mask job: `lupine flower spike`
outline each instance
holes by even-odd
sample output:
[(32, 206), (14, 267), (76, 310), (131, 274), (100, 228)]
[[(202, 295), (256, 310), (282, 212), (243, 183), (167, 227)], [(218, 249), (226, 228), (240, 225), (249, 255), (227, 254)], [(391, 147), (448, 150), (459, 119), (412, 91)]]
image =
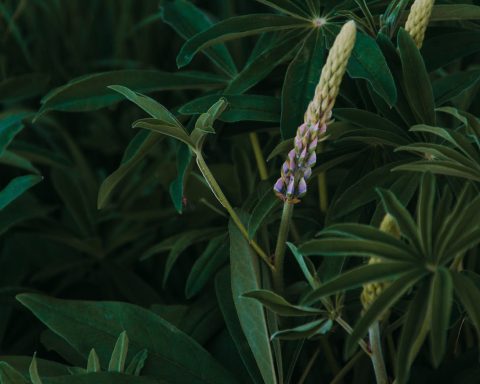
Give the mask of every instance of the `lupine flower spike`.
[(289, 203), (298, 203), (301, 197), (305, 195), (307, 188), (307, 182), (312, 172), (312, 168), (316, 162), (316, 150), (319, 134), (326, 132), (328, 120), (331, 118), (333, 105), (338, 94), (341, 82), (356, 39), (356, 27), (354, 21), (349, 21), (343, 26), (334, 43), (329, 53), (325, 64), (322, 70), (319, 82), (315, 90), (315, 94), (306, 111), (303, 124), (298, 127), (294, 143), (294, 147), (289, 153), (287, 159), (281, 168), (281, 176), (274, 185), (274, 190), (278, 197)]
[(405, 29), (409, 34), (415, 42), (418, 49), (420, 49), (423, 43), (425, 32), (427, 28), (433, 7), (434, 3), (434, 0), (415, 0), (411, 8), (405, 25)]
[[(384, 281), (382, 282), (374, 282), (367, 284), (363, 285), (363, 290), (361, 294), (361, 301), (365, 312), (371, 305), (381, 294), (384, 290), (390, 284)], [(380, 225), (380, 230), (384, 232), (388, 233), (399, 239), (401, 235), (400, 230), (396, 221), (393, 216), (387, 213), (384, 217)], [(381, 262), (381, 259), (377, 257), (370, 257), (368, 264), (373, 264)]]

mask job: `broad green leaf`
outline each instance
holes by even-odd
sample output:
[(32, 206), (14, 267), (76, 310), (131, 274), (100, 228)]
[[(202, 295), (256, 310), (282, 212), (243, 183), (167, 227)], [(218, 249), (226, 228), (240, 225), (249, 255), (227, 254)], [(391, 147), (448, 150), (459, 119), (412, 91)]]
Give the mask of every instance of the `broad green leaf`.
[[(311, 32), (298, 51), (288, 68), (285, 76), (282, 89), (281, 112), (281, 133), (283, 139), (288, 139), (294, 136), (298, 126), (303, 123), (305, 110), (313, 97), (315, 88), (319, 80), (322, 67), (324, 62), (325, 48), (324, 34), (319, 27)], [(295, 108), (291, 107), (295, 104)]]
[(476, 5), (468, 4), (440, 4), (438, 5), (434, 5), (432, 11), (430, 18), (431, 21), (440, 21), (463, 20), (480, 20), (480, 6)]
[(214, 275), (217, 270), (228, 260), (228, 243), (226, 240), (226, 236), (222, 235), (211, 240), (208, 245), (195, 262), (188, 275), (185, 290), (185, 294), (188, 300), (189, 299), (198, 294), (208, 283)]
[(324, 312), (324, 311), (306, 306), (300, 306), (289, 303), (286, 299), (279, 295), (273, 292), (268, 290), (262, 289), (258, 290), (247, 292), (242, 296), (255, 299), (270, 310), (277, 314), (281, 316), (311, 316), (320, 314)]
[(423, 329), (427, 325), (430, 320), (428, 316), (429, 298), (429, 284), (422, 284), (417, 291), (413, 299), (409, 303), (405, 317), (405, 321), (401, 332), (398, 346), (398, 350), (396, 358), (396, 369), (397, 375), (396, 379), (399, 384), (406, 384), (410, 371), (410, 367), (418, 351), (413, 350), (416, 343), (422, 344), (426, 335)]
[(88, 373), (99, 372), (101, 371), (101, 367), (100, 363), (99, 358), (94, 348), (92, 348), (88, 356), (87, 365), (87, 371)]
[(78, 112), (96, 110), (121, 101), (124, 96), (106, 87), (116, 84), (126, 87), (134, 91), (146, 93), (156, 91), (194, 89), (213, 89), (223, 87), (225, 80), (217, 75), (200, 72), (185, 72), (171, 73), (153, 70), (120, 70), (87, 75), (73, 79), (68, 83), (48, 93), (42, 100), (42, 106), (38, 114), (44, 113), (50, 110)]
[(276, 10), (294, 17), (309, 18), (312, 16), (305, 10), (305, 8), (298, 5), (291, 1), (287, 0), (254, 0), (260, 3), (264, 4)]
[(182, 129), (183, 125), (177, 120), (173, 114), (168, 111), (169, 110), (156, 101), (149, 97), (133, 91), (126, 87), (119, 85), (111, 85), (107, 87), (119, 93), (125, 97), (125, 98), (134, 103), (154, 118), (160, 120), (169, 125), (177, 126)]
[(276, 332), (272, 335), (272, 339), (291, 340), (296, 340), (301, 339), (310, 338), (316, 335), (323, 335), (329, 332), (333, 325), (332, 319), (320, 319), (289, 329), (284, 329)]
[(435, 125), (435, 106), (432, 88), (424, 62), (413, 40), (408, 33), (404, 29), (400, 29), (398, 36), (398, 43), (400, 55), (402, 63), (403, 79), (405, 90), (410, 107), (415, 113), (418, 120), (426, 124)]
[(280, 201), (275, 195), (271, 189), (268, 189), (259, 200), (253, 209), (252, 213), (249, 219), (247, 228), (248, 230), (249, 239), (253, 239), (256, 233), (260, 227), (271, 214), (275, 208), (276, 208), (280, 205)]
[(305, 28), (311, 25), (307, 21), (287, 16), (271, 14), (250, 14), (252, 15), (239, 16), (233, 17), (218, 23), (206, 30), (197, 34), (188, 40), (182, 47), (177, 57), (177, 64), (179, 68), (183, 67), (191, 62), (196, 53), (203, 49), (219, 43), (269, 31), (278, 31), (299, 28)]
[(298, 50), (298, 41), (304, 33), (303, 30), (299, 32), (295, 30), (289, 34), (284, 36), (279, 42), (269, 49), (265, 51), (255, 59), (247, 63), (245, 67), (239, 74), (235, 76), (225, 90), (225, 93), (230, 94), (239, 94), (243, 93), (251, 88), (267, 76), (276, 67), (288, 59), (292, 54), (292, 52)]
[(230, 255), (232, 294), (241, 326), (260, 370), (264, 383), (269, 384), (277, 383), (275, 368), (275, 364), (269, 339), (269, 334), (264, 310), (261, 304), (251, 299), (243, 297), (246, 292), (261, 289), (260, 280), (259, 259), (234, 223), (231, 220), (229, 224), (230, 244)]
[[(105, 362), (109, 360), (112, 348), (119, 334), (123, 331), (127, 332), (130, 340), (129, 349), (134, 353), (144, 349), (148, 349), (149, 355), (142, 373), (168, 382), (183, 383), (211, 383), (218, 382), (233, 383), (237, 381), (217, 363), (204, 349), (189, 337), (167, 322), (153, 313), (140, 307), (131, 304), (116, 302), (105, 302), (73, 301), (56, 299), (34, 294), (23, 294), (16, 297), (20, 302), (28, 308), (43, 322), (51, 329), (66, 340), (86, 358), (93, 345), (101, 361)], [(184, 358), (189, 355), (189, 359)]]
[(184, 189), (185, 180), (186, 176), (186, 172), (190, 164), (192, 157), (191, 151), (189, 147), (182, 143), (178, 143), (177, 150), (177, 157), (176, 161), (177, 165), (177, 176), (170, 185), (169, 190), (170, 196), (174, 205), (174, 206), (178, 213), (182, 213), (183, 209)]
[(156, 380), (150, 377), (141, 377), (111, 372), (99, 372), (97, 373), (90, 373), (56, 377), (52, 377), (44, 380), (44, 384), (93, 384), (91, 383), (100, 384), (164, 384), (167, 382)]
[(189, 146), (193, 147), (194, 144), (187, 133), (183, 127), (181, 128), (175, 125), (168, 124), (161, 120), (150, 118), (146, 118), (135, 121), (132, 126), (134, 128), (142, 128), (150, 130), (150, 131), (171, 137), (181, 141)]
[(453, 284), (451, 275), (448, 269), (444, 267), (439, 267), (433, 275), (431, 283), (431, 308), (430, 312), (431, 318), (430, 344), (433, 363), (435, 367), (439, 366), (445, 353), (447, 341), (447, 332), (449, 325), (453, 300)]
[(464, 31), (439, 35), (425, 41), (422, 48), (422, 55), (425, 59), (425, 63), (429, 72), (433, 71), (450, 63), (480, 50), (480, 32), (478, 31), (471, 30), (467, 31)]
[[(218, 119), (225, 122), (252, 121), (278, 122), (280, 118), (280, 104), (278, 99), (273, 97), (256, 95), (240, 96), (242, 95), (222, 95), (228, 103), (228, 107)], [(182, 106), (179, 110), (180, 114), (189, 115), (200, 114), (204, 112), (213, 104), (218, 101), (219, 95), (208, 95), (193, 100)]]
[(480, 334), (480, 308), (478, 304), (480, 301), (480, 290), (471, 279), (463, 274), (459, 273), (452, 273), (451, 275), (456, 294), (467, 313), (471, 321), (477, 330), (477, 334)]
[(468, 89), (475, 86), (480, 80), (480, 70), (473, 70), (469, 71), (455, 73), (439, 79), (433, 82), (432, 86), (436, 105), (439, 106), (443, 104), (466, 91)]
[(104, 208), (117, 185), (124, 179), (126, 175), (138, 165), (146, 156), (149, 152), (163, 137), (152, 132), (140, 131), (130, 142), (125, 152), (123, 160), (119, 167), (102, 182), (98, 193), (97, 204), (97, 208), (100, 209)]
[(397, 99), (397, 92), (394, 80), (386, 61), (380, 48), (375, 40), (371, 37), (359, 31), (356, 36), (356, 41), (347, 68), (348, 75), (353, 78), (361, 78), (367, 80), (371, 85), (377, 94), (381, 96), (390, 106), (394, 105)]
[(480, 181), (480, 173), (472, 171), (471, 167), (466, 167), (455, 162), (449, 161), (427, 160), (413, 162), (397, 167), (392, 170), (397, 171), (402, 171), (427, 172), (429, 171), (435, 174), (448, 175), (462, 178), (475, 181)]
[[(69, 374), (69, 367), (54, 361), (46, 360), (40, 358), (36, 358), (36, 361), (38, 369), (42, 374), (42, 376), (61, 376)], [(0, 364), (6, 363), (21, 373), (23, 376), (28, 377), (29, 373), (29, 369), (32, 359), (30, 356), (10, 356), (0, 355)]]
[(50, 76), (44, 74), (34, 73), (7, 78), (0, 82), (0, 102), (11, 103), (29, 99), (44, 93), (47, 89), (50, 80)]
[(352, 269), (329, 281), (306, 295), (301, 301), (307, 305), (311, 305), (319, 301), (322, 297), (334, 294), (335, 293), (357, 288), (367, 283), (377, 281), (388, 281), (394, 278), (400, 277), (415, 268), (415, 264), (411, 263), (383, 262), (381, 263), (369, 264)]
[(218, 273), (215, 279), (215, 290), (219, 306), (223, 315), (227, 329), (233, 340), (241, 359), (254, 383), (257, 384), (263, 384), (264, 382), (261, 375), (253, 354), (241, 326), (234, 303), (229, 269), (224, 269)]
[(407, 252), (402, 248), (391, 245), (383, 242), (357, 239), (335, 238), (326, 238), (324, 239), (315, 239), (306, 242), (299, 247), (299, 251), (306, 256), (312, 255), (318, 256), (318, 255), (335, 257), (348, 256), (377, 256), (381, 258), (396, 261), (414, 261), (417, 256)]
[(23, 125), (22, 120), (28, 115), (25, 113), (17, 113), (1, 116), (0, 114), (0, 155), (5, 150), (12, 141), (17, 134), (23, 129)]
[(9, 182), (5, 188), (0, 191), (0, 210), (2, 210), (13, 201), (19, 197), (28, 190), (43, 180), (43, 177), (38, 175), (26, 175), (17, 177)]
[(10, 365), (4, 361), (0, 361), (0, 382), (3, 384), (3, 383), (8, 384), (28, 384), (28, 382), (22, 374), (16, 370)]
[(40, 172), (30, 161), (23, 157), (18, 155), (14, 152), (8, 150), (4, 150), (0, 155), (0, 164), (3, 164), (25, 170), (32, 173), (39, 174)]
[(118, 372), (120, 373), (124, 371), (126, 358), (127, 357), (129, 341), (126, 331), (120, 332), (120, 334), (115, 344), (110, 360), (108, 367), (108, 371), (113, 372)]
[(387, 311), (392, 308), (399, 299), (415, 284), (426, 274), (426, 270), (422, 268), (413, 270), (405, 274), (401, 277), (393, 282), (390, 286), (385, 289), (379, 297), (375, 300), (356, 324), (352, 332), (347, 340), (346, 349), (347, 355), (350, 355), (359, 339), (365, 335), (370, 325), (380, 317)]
[[(189, 39), (195, 35), (211, 27), (213, 23), (206, 13), (201, 10), (192, 3), (184, 0), (175, 0), (177, 1), (163, 3), (160, 9), (160, 15), (163, 21), (172, 27), (179, 35), (185, 39)], [(205, 49), (204, 53), (218, 68), (226, 73), (229, 77), (233, 77), (238, 72), (234, 62), (227, 49), (224, 45), (217, 45), (217, 46)]]

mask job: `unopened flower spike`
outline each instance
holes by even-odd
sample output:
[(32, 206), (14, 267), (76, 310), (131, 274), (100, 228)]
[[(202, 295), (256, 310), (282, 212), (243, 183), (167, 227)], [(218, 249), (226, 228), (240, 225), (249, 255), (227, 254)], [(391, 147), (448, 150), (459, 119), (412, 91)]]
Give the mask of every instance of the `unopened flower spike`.
[(307, 182), (312, 173), (312, 168), (316, 162), (316, 149), (319, 135), (326, 132), (328, 122), (331, 118), (333, 105), (338, 94), (341, 82), (347, 67), (348, 61), (355, 43), (356, 33), (356, 27), (354, 21), (349, 21), (342, 28), (329, 52), (326, 62), (322, 70), (319, 82), (315, 90), (314, 98), (310, 103), (304, 116), (304, 122), (297, 130), (294, 142), (294, 148), (289, 152), (288, 157), (281, 169), (281, 176), (274, 185), (274, 190), (278, 197), (289, 203), (298, 203), (307, 192)]
[(415, 42), (418, 49), (422, 48), (424, 37), (430, 18), (434, 3), (434, 0), (415, 0), (411, 8), (405, 25), (405, 29), (409, 34)]

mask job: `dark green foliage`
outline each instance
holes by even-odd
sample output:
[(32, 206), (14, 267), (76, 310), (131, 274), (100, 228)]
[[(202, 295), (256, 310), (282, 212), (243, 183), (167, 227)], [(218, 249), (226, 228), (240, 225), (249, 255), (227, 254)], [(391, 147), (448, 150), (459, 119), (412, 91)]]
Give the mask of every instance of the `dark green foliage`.
[[(109, 383), (151, 384), (156, 383), (374, 383), (369, 361), (368, 330), (379, 321), (388, 378), (397, 383), (477, 383), (480, 330), (480, 119), (479, 89), (480, 7), (475, 1), (436, 1), (421, 50), (403, 28), (411, 1), (255, 0), (7, 0), (0, 2), (0, 165), (2, 169), (0, 204), (0, 384)], [(278, 236), (282, 203), (271, 190), (314, 92), (329, 50), (342, 25), (351, 18), (357, 23), (357, 38), (326, 134), (322, 136), (307, 194), (295, 207), (286, 246), (285, 289), (273, 288), (271, 263)], [(369, 308), (362, 308), (360, 296), (364, 286), (381, 286)], [(320, 210), (318, 176), (326, 171), (328, 209)], [(401, 233), (400, 238), (378, 228), (386, 213), (393, 217)]]

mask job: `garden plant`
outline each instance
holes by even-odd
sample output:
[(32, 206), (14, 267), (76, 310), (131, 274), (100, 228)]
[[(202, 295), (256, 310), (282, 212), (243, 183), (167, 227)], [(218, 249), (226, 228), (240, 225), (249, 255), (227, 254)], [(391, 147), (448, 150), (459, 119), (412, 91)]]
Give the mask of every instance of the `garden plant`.
[(0, 196), (0, 384), (132, 384), (329, 383), (333, 384), (480, 383), (480, 69), (480, 5), (474, 0), (0, 0), (0, 161), (2, 169)]

